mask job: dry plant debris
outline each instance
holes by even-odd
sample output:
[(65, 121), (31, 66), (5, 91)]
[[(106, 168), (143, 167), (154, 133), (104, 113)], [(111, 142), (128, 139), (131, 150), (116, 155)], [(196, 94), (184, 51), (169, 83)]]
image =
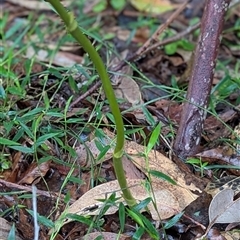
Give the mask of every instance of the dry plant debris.
[[(156, 201), (157, 212), (152, 204), (148, 207), (153, 219), (155, 220), (166, 219), (180, 212), (199, 196), (193, 192), (200, 194), (202, 190), (193, 184), (187, 185), (184, 178), (185, 177), (176, 164), (157, 151), (152, 150), (148, 154), (147, 159), (141, 155), (145, 151), (144, 146), (132, 141), (126, 141), (125, 146), (125, 151), (128, 161), (130, 161), (148, 177), (148, 172), (153, 170), (161, 172), (172, 178), (176, 182), (176, 186), (152, 175), (150, 180), (152, 187), (152, 191), (148, 192), (143, 179), (128, 179), (128, 183), (135, 198), (140, 201), (153, 196)], [(123, 201), (121, 197), (121, 192), (117, 181), (109, 181), (111, 182), (104, 183), (91, 189), (70, 206), (67, 212), (82, 215), (98, 215), (102, 205), (97, 199), (104, 199), (108, 194), (116, 193), (116, 197), (119, 198), (118, 202)], [(87, 157), (86, 147), (90, 150), (95, 159), (100, 153), (96, 145), (96, 139), (92, 139), (89, 143), (85, 142), (84, 146), (79, 146), (78, 150), (79, 156), (79, 160), (86, 165), (88, 160), (91, 161)], [(118, 206), (108, 209), (107, 214), (113, 214), (118, 210)], [(105, 131), (107, 137), (114, 137), (106, 128)], [(109, 154), (113, 152), (111, 149), (106, 156), (105, 161), (108, 160)], [(109, 140), (102, 140), (107, 144), (114, 139)], [(89, 211), (87, 210), (94, 206), (95, 206), (93, 211)]]
[(216, 223), (233, 223), (240, 222), (240, 198), (233, 200), (234, 198), (234, 190), (230, 189), (225, 189), (221, 191), (213, 198), (213, 199), (209, 207), (209, 216), (210, 222), (211, 224)]
[[(126, 143), (123, 161), (128, 181), (134, 195), (139, 202), (150, 197), (157, 207), (150, 202), (147, 210), (142, 210), (139, 216), (145, 217), (158, 234), (158, 238), (181, 239), (190, 240), (205, 236), (210, 240), (221, 239), (239, 240), (239, 206), (240, 167), (239, 146), (240, 107), (239, 48), (240, 41), (239, 28), (240, 6), (239, 1), (232, 1), (233, 8), (229, 8), (224, 26), (218, 55), (217, 66), (211, 86), (211, 99), (201, 133), (201, 139), (198, 151), (185, 160), (193, 161), (190, 165), (184, 163), (173, 153), (172, 148), (179, 127), (191, 71), (193, 66), (194, 48), (198, 39), (200, 22), (189, 23), (201, 18), (205, 1), (175, 1), (171, 0), (149, 1), (125, 1), (121, 8), (116, 10), (113, 1), (97, 0), (89, 1), (63, 1), (66, 7), (74, 10), (79, 22), (103, 58), (108, 69), (114, 89), (119, 101), (126, 128)], [(4, 29), (1, 32), (4, 60), (1, 71), (0, 88), (0, 152), (0, 239), (7, 239), (14, 222), (16, 239), (34, 239), (33, 218), (27, 210), (32, 210), (31, 186), (36, 184), (38, 213), (46, 222), (40, 224), (40, 239), (49, 239), (48, 232), (64, 216), (63, 222), (55, 239), (93, 239), (102, 237), (106, 239), (132, 239), (133, 235), (142, 229), (139, 223), (128, 216), (124, 217), (125, 222), (121, 227), (119, 205), (123, 200), (113, 169), (112, 158), (112, 148), (114, 144), (114, 123), (95, 71), (85, 53), (66, 33), (59, 18), (52, 11), (48, 4), (42, 1), (25, 1), (6, 0), (1, 2)], [(155, 144), (156, 150), (151, 150), (146, 156), (145, 151), (153, 129), (160, 121), (161, 133)], [(106, 199), (114, 193), (118, 199), (100, 219), (98, 214), (106, 206), (98, 199)], [(73, 221), (65, 215), (67, 211), (85, 217), (80, 219), (93, 221), (89, 225), (82, 222)], [(155, 176), (156, 172), (165, 174), (175, 181), (176, 186)], [(167, 228), (170, 219), (185, 210), (181, 218), (175, 222), (173, 227)], [(146, 230), (140, 239), (153, 239)], [(147, 9), (144, 4), (153, 6)], [(160, 220), (160, 226), (154, 224)], [(139, 11), (143, 6), (145, 11)]]

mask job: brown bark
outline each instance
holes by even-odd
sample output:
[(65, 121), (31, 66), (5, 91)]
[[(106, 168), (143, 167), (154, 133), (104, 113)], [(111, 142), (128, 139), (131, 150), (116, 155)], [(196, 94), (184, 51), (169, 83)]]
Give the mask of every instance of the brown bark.
[(198, 152), (198, 147), (200, 142), (203, 125), (206, 115), (206, 110), (208, 106), (209, 97), (211, 89), (215, 66), (215, 63), (220, 42), (220, 37), (224, 22), (224, 17), (229, 5), (230, 0), (206, 0), (205, 7), (201, 23), (201, 35), (196, 49), (194, 62), (189, 85), (187, 95), (187, 101), (184, 106), (179, 127), (174, 145), (175, 152), (181, 159), (195, 154)]

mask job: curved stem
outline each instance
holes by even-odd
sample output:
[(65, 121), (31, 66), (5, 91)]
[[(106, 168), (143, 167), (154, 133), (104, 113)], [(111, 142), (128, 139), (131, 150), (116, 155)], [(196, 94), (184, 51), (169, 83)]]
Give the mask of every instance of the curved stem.
[(114, 117), (116, 125), (117, 133), (116, 147), (115, 147), (113, 155), (113, 163), (116, 176), (122, 191), (124, 199), (129, 206), (132, 206), (136, 204), (136, 201), (133, 197), (128, 187), (121, 159), (124, 151), (124, 126), (122, 118), (118, 104), (106, 69), (102, 60), (98, 53), (92, 45), (88, 38), (85, 36), (79, 27), (77, 22), (74, 17), (73, 13), (67, 12), (59, 0), (44, 0), (50, 3), (61, 18), (64, 22), (66, 26), (68, 31), (76, 40), (83, 48), (88, 54), (94, 65), (100, 77), (105, 94), (109, 102), (110, 108)]

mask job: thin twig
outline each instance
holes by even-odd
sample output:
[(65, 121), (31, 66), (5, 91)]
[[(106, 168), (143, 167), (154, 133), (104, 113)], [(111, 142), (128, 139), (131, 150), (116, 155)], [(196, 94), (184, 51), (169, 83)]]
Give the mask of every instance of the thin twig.
[[(6, 181), (2, 179), (0, 179), (0, 188), (1, 186), (5, 187), (4, 186), (11, 189), (15, 189), (22, 190), (26, 192), (32, 192), (32, 188), (27, 186), (24, 186), (10, 182)], [(51, 198), (59, 198), (59, 193), (53, 192), (51, 192), (40, 190), (37, 189), (37, 195), (40, 195), (45, 196)], [(65, 196), (61, 194), (60, 196), (63, 200), (65, 197)], [(71, 200), (70, 203), (73, 203), (73, 200)], [(3, 194), (3, 191), (0, 192)], [(8, 194), (6, 191), (6, 195)]]
[(150, 46), (144, 53), (145, 54), (161, 46), (164, 46), (170, 43), (177, 41), (181, 39), (190, 33), (194, 31), (200, 27), (201, 23), (202, 22), (199, 22), (193, 25), (188, 27), (188, 28), (183, 31), (179, 33), (174, 36), (168, 38), (158, 42)]
[(180, 13), (184, 10), (187, 5), (189, 1), (190, 0), (186, 0), (180, 7), (175, 10), (171, 16), (167, 19), (165, 23), (161, 24), (157, 30), (154, 33), (151, 37), (151, 38), (147, 40), (141, 48), (140, 47), (136, 53), (137, 56), (141, 56), (151, 45), (158, 41), (158, 38), (161, 33), (173, 22)]
[(200, 223), (194, 220), (194, 219), (190, 217), (185, 214), (183, 214), (184, 217), (188, 219), (192, 222), (198, 226), (199, 226), (204, 230), (206, 230), (206, 227)]
[(83, 94), (80, 96), (70, 104), (70, 108), (72, 108), (76, 105), (81, 101), (93, 93), (97, 88), (101, 86), (101, 82), (99, 79), (94, 85)]

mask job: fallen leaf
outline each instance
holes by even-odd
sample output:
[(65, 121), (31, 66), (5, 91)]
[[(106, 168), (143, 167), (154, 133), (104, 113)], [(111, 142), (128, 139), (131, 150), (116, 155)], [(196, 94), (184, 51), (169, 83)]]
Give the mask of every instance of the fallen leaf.
[(131, 179), (145, 179), (145, 176), (143, 172), (138, 169), (134, 163), (127, 158), (128, 157), (124, 155), (122, 158), (123, 166), (126, 176), (126, 178)]
[[(132, 104), (132, 106), (139, 105), (137, 104), (142, 104), (143, 102), (139, 86), (138, 85), (131, 77), (133, 73), (131, 66), (127, 65), (123, 67), (122, 66), (121, 72), (115, 73), (115, 74), (111, 79), (111, 80), (116, 97), (120, 99), (123, 99)], [(113, 58), (109, 65), (111, 69), (115, 69), (113, 68), (118, 65), (118, 64), (121, 60), (126, 58), (127, 56), (128, 51), (123, 51), (125, 52), (122, 52), (120, 57), (117, 57)]]
[(39, 183), (40, 178), (45, 176), (45, 175), (48, 171), (50, 167), (50, 162), (52, 161), (48, 161), (40, 164), (34, 163), (32, 163), (29, 167), (27, 171), (24, 175), (24, 177), (17, 183), (20, 184), (32, 184), (34, 181), (35, 185), (38, 181)]
[[(161, 219), (166, 219), (176, 214), (181, 211), (199, 196), (192, 192), (202, 192), (199, 188), (193, 184), (188, 185), (184, 179), (185, 174), (181, 172), (176, 164), (166, 157), (157, 151), (151, 150), (148, 155), (148, 162), (143, 155), (145, 150), (144, 146), (131, 141), (125, 141), (125, 151), (128, 161), (130, 161), (147, 176), (149, 176), (148, 172), (153, 170), (161, 172), (173, 179), (178, 185), (174, 185), (157, 177), (151, 176), (151, 184), (153, 191), (153, 193), (149, 195), (144, 186), (144, 180), (140, 179), (127, 179), (128, 185), (131, 186), (131, 192), (136, 199), (140, 201), (154, 195), (154, 199), (156, 199), (157, 212), (151, 203), (148, 207), (154, 221), (155, 220), (159, 220), (159, 213)], [(97, 186), (87, 192), (69, 207), (66, 213), (72, 213), (80, 215), (97, 215), (103, 203), (98, 201), (98, 199), (105, 199), (106, 194), (116, 192), (116, 197), (120, 197), (119, 203), (125, 201), (121, 196), (121, 191), (117, 181), (115, 180)], [(108, 144), (114, 143), (114, 134), (104, 128), (106, 139), (102, 139), (101, 143)], [(100, 152), (94, 144), (96, 139), (84, 144), (87, 146), (93, 151), (92, 154), (96, 158)], [(87, 161), (86, 150), (80, 147), (78, 150), (78, 154), (83, 162)], [(119, 210), (117, 206), (109, 208), (106, 214), (112, 214)], [(110, 148), (107, 157), (101, 161), (109, 160), (109, 154), (111, 155), (113, 150)], [(69, 218), (66, 222), (71, 221)]]
[(108, 232), (92, 232), (94, 233), (90, 233), (82, 237), (81, 240), (91, 240), (96, 239), (101, 236), (102, 238), (100, 239), (109, 240), (113, 240), (117, 239), (122, 240), (130, 239), (130, 237), (122, 234), (119, 235), (119, 234)]
[[(175, 196), (175, 193), (173, 193), (167, 189), (157, 184), (152, 184), (153, 189), (153, 194), (151, 194), (148, 191), (144, 185), (146, 181), (139, 179), (128, 179), (127, 182), (133, 196), (136, 200), (140, 201), (145, 199), (154, 195), (156, 201), (156, 205), (157, 211), (151, 202), (148, 206), (148, 208), (154, 220), (166, 219), (176, 214), (181, 210), (179, 205), (178, 200)], [(98, 201), (98, 199), (106, 199), (106, 197), (115, 192), (116, 194), (116, 198), (120, 198), (117, 202), (118, 205), (121, 201), (125, 204), (117, 179), (97, 186), (91, 189), (82, 196), (76, 201), (67, 209), (67, 213), (75, 214), (80, 215), (98, 215), (101, 209), (105, 203)], [(118, 210), (118, 206), (112, 206), (107, 210), (106, 215), (113, 214)], [(69, 218), (65, 223), (71, 221)]]
[[(110, 140), (106, 138), (102, 139), (95, 138), (90, 141), (86, 142), (83, 144), (81, 144), (75, 148), (76, 153), (78, 157), (78, 161), (81, 167), (88, 167), (92, 164), (95, 165), (101, 162), (101, 161), (97, 162), (96, 160), (100, 153), (100, 150), (97, 148), (95, 140), (96, 141), (101, 142), (104, 148), (105, 147), (111, 144), (111, 142)], [(111, 158), (112, 156), (113, 150), (111, 147), (105, 155), (104, 154), (104, 159), (103, 161), (105, 161)]]
[(206, 192), (210, 194), (214, 197), (218, 192), (224, 189), (230, 189), (234, 190), (234, 195), (237, 195), (240, 191), (240, 177), (237, 177), (233, 175), (228, 175), (230, 176), (223, 177), (215, 181), (208, 183), (208, 184), (205, 189)]
[(161, 13), (166, 12), (172, 10), (178, 6), (180, 5), (178, 4), (173, 4), (171, 1), (167, 0), (130, 0), (130, 2), (137, 10), (142, 11), (148, 12), (151, 13)]
[[(51, 6), (47, 2), (36, 0), (38, 1), (30, 0), (25, 0), (21, 1), (15, 0), (6, 0), (9, 2), (19, 5), (28, 9), (35, 10), (51, 10)], [(62, 1), (62, 4), (67, 7), (70, 3), (72, 1)]]
[(54, 56), (51, 62), (50, 60), (51, 56), (49, 56), (49, 52), (43, 49), (38, 50), (34, 50), (33, 47), (30, 46), (27, 50), (26, 55), (26, 57), (31, 59), (31, 58), (35, 57), (37, 60), (49, 63), (50, 62), (58, 66), (71, 67), (75, 64), (80, 64), (83, 62), (83, 58), (80, 56), (76, 56), (78, 55), (67, 52), (58, 51)]
[(210, 223), (229, 223), (240, 222), (240, 198), (233, 200), (234, 196), (234, 191), (231, 189), (224, 189), (224, 190), (218, 193), (213, 199), (209, 207), (209, 219)]

